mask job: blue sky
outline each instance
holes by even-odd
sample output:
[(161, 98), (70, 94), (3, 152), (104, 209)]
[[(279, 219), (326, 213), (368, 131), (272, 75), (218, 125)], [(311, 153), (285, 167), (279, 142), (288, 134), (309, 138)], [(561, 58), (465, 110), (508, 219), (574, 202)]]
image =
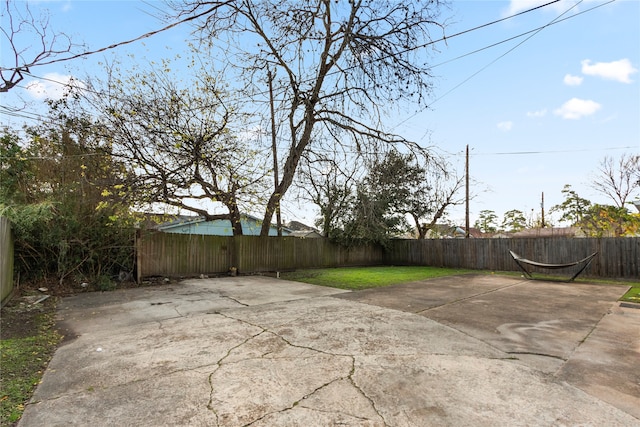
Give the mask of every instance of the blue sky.
[[(391, 112), (386, 123), (403, 136), (431, 146), (448, 155), (459, 171), (463, 172), (465, 146), (470, 146), (470, 169), (477, 195), (471, 204), (472, 223), (481, 210), (494, 210), (500, 217), (508, 210), (518, 209), (529, 215), (540, 213), (541, 196), (544, 191), (545, 211), (562, 201), (561, 189), (568, 183), (582, 196), (594, 202), (612, 203), (589, 188), (600, 162), (606, 156), (617, 158), (626, 153), (640, 154), (640, 0), (618, 0), (614, 2), (563, 0), (553, 5), (456, 37), (451, 35), (545, 3), (537, 0), (491, 1), (452, 1), (444, 16), (448, 17), (447, 42), (436, 44), (437, 51), (429, 57), (435, 79), (430, 109), (417, 110), (409, 104), (400, 112)], [(87, 50), (93, 50), (136, 37), (164, 26), (154, 15), (164, 3), (133, 1), (29, 1), (30, 9), (37, 15), (43, 9), (50, 10), (50, 29), (68, 34), (75, 43), (84, 43)], [(28, 77), (21, 85), (0, 99), (1, 105), (14, 106), (24, 101), (31, 103), (27, 111), (37, 111), (44, 96), (55, 96), (60, 86), (41, 78), (63, 81), (71, 75), (80, 76), (100, 71), (99, 62), (115, 57), (122, 59), (133, 53), (135, 60), (172, 57), (184, 48), (191, 28), (182, 26), (125, 46), (79, 59), (34, 68), (30, 71), (40, 79)], [(314, 211), (291, 201), (284, 209), (284, 218), (313, 223)], [(459, 57), (543, 26), (543, 29), (464, 57)], [(450, 211), (450, 219), (459, 224), (464, 224), (464, 207)], [(23, 119), (0, 114), (2, 123), (16, 125)], [(7, 64), (6, 49), (2, 48), (2, 65)]]

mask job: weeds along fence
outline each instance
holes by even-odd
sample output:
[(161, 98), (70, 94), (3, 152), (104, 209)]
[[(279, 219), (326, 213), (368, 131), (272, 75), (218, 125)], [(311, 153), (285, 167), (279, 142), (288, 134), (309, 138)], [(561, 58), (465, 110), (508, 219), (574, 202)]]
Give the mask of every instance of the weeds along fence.
[(14, 243), (9, 220), (4, 217), (0, 217), (0, 301), (4, 304), (9, 298), (13, 290), (14, 285), (13, 280), (14, 256)]
[(583, 274), (591, 277), (640, 279), (640, 238), (558, 238), (470, 239), (393, 240), (386, 251), (379, 247), (369, 246), (346, 248), (333, 244), (326, 239), (286, 237), (272, 237), (244, 236), (234, 237), (152, 233), (137, 238), (137, 275), (139, 281), (142, 277), (157, 276), (175, 277), (226, 273), (233, 266), (241, 273), (252, 273), (349, 266), (398, 265), (420, 265), (467, 269), (506, 271), (520, 271), (509, 254), (510, 250), (528, 259), (550, 263), (564, 263), (576, 261), (598, 251), (590, 266)]

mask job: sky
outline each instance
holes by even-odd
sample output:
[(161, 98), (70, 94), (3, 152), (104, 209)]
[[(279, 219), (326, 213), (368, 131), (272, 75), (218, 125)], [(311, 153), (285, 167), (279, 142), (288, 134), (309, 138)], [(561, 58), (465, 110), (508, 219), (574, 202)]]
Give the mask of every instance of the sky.
[[(597, 203), (613, 203), (591, 188), (601, 161), (607, 156), (617, 159), (626, 154), (640, 154), (640, 0), (565, 0), (479, 29), (475, 28), (546, 3), (538, 0), (486, 1), (479, 0), (453, 1), (442, 13), (448, 19), (444, 32), (447, 41), (434, 44), (435, 51), (426, 56), (432, 68), (434, 88), (428, 108), (418, 109), (412, 104), (389, 112), (384, 124), (395, 132), (447, 156), (459, 173), (464, 173), (465, 149), (469, 147), (469, 170), (472, 181), (470, 211), (472, 225), (482, 210), (492, 210), (501, 218), (506, 211), (517, 209), (529, 216), (538, 216), (544, 207), (546, 220), (557, 223), (557, 217), (549, 214), (549, 209), (563, 201), (562, 189), (567, 183), (582, 197)], [(69, 77), (103, 72), (100, 63), (115, 57), (125, 61), (151, 60), (171, 57), (185, 49), (192, 28), (182, 25), (136, 42), (76, 59), (35, 67), (20, 85), (0, 97), (0, 119), (2, 124), (16, 127), (25, 120), (23, 116), (42, 111), (43, 98), (60, 96), (62, 86), (51, 81), (67, 81)], [(67, 34), (74, 43), (85, 45), (74, 49), (74, 53), (97, 50), (161, 28), (166, 25), (156, 17), (165, 3), (150, 1), (114, 1), (41, 0), (27, 2), (35, 17), (48, 10), (50, 30)], [(284, 219), (313, 223), (317, 213), (314, 209), (290, 198), (283, 207)], [(464, 205), (449, 211), (449, 219), (456, 224), (464, 224)], [(35, 49), (34, 41), (24, 34), (17, 42)], [(12, 62), (5, 45), (2, 49), (2, 67)], [(18, 116), (7, 113), (7, 108), (17, 107), (27, 105)], [(1, 27), (6, 30), (8, 24), (4, 16)], [(433, 39), (443, 35), (434, 32)]]

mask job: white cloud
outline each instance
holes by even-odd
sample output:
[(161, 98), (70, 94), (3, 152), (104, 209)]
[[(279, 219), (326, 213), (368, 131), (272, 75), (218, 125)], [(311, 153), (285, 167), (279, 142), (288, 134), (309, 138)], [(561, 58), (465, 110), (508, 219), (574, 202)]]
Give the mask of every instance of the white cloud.
[(633, 74), (638, 72), (638, 69), (634, 68), (629, 59), (625, 58), (617, 61), (607, 62), (598, 62), (591, 65), (591, 60), (585, 60), (581, 61), (583, 74), (593, 76), (597, 76), (609, 80), (613, 80), (624, 83), (632, 83), (630, 76)]
[(30, 95), (32, 97), (39, 100), (52, 99), (57, 100), (62, 98), (68, 91), (70, 82), (77, 87), (84, 88), (84, 84), (69, 75), (63, 75), (56, 73), (49, 73), (44, 75), (41, 79), (31, 81), (26, 85), (26, 89)]
[(563, 80), (565, 85), (572, 86), (578, 86), (583, 82), (583, 78), (579, 76), (574, 76), (570, 74), (566, 74)]
[(592, 115), (602, 107), (601, 104), (591, 100), (586, 100), (575, 98), (573, 98), (566, 102), (559, 108), (554, 111), (555, 114), (565, 119), (577, 120), (585, 116)]
[(526, 113), (527, 117), (536, 118), (544, 117), (547, 113), (547, 109), (544, 109), (536, 111)]
[(497, 124), (498, 129), (502, 130), (502, 131), (506, 132), (511, 130), (513, 126), (513, 122), (509, 121), (505, 121)]

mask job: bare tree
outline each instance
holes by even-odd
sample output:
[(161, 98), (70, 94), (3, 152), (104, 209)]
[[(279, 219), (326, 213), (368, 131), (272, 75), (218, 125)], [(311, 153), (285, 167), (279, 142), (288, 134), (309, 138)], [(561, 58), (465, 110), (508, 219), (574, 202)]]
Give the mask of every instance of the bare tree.
[(592, 187), (602, 194), (607, 196), (612, 199), (618, 208), (624, 207), (628, 199), (640, 190), (640, 155), (625, 154), (616, 162), (613, 158), (608, 156), (604, 158), (599, 167), (598, 174), (592, 181)]
[(438, 221), (445, 217), (447, 211), (453, 206), (463, 205), (465, 201), (464, 194), (460, 191), (464, 188), (465, 182), (464, 177), (451, 172), (439, 175), (432, 175), (432, 180), (425, 189), (427, 192), (415, 195), (420, 198), (414, 199), (413, 208), (409, 213), (412, 217), (419, 234), (419, 238), (423, 239), (427, 237), (427, 233), (434, 228)]
[[(241, 214), (243, 208), (256, 204), (265, 188), (264, 181), (268, 171), (259, 152), (261, 147), (255, 144), (250, 133), (240, 131), (245, 123), (239, 108), (226, 97), (220, 83), (213, 77), (200, 71), (199, 79), (180, 86), (171, 72), (169, 62), (165, 61), (161, 66), (155, 66), (153, 70), (127, 70), (127, 76), (121, 76), (114, 66), (110, 67), (109, 78), (103, 87), (92, 82), (86, 96), (91, 99), (93, 107), (101, 112), (113, 147), (113, 153), (128, 163), (137, 175), (136, 189), (140, 201), (147, 204), (160, 203), (196, 213), (208, 220), (221, 219), (230, 220), (234, 235), (242, 235)], [(213, 202), (222, 204), (229, 212), (215, 215), (209, 211)]]
[(274, 92), (279, 100), (276, 113), (286, 135), (280, 136), (283, 165), (279, 168), (280, 176), (267, 202), (261, 234), (267, 234), (273, 213), (292, 183), (301, 158), (322, 132), (331, 135), (344, 144), (352, 144), (357, 150), (372, 149), (370, 143), (411, 145), (406, 139), (383, 130), (380, 121), (381, 113), (395, 102), (410, 100), (424, 103), (432, 88), (430, 72), (424, 47), (431, 41), (430, 30), (443, 30), (443, 24), (438, 21), (442, 2), (383, 2), (372, 0), (341, 2), (326, 0), (245, 0), (231, 1), (179, 0), (174, 4), (181, 18), (209, 12), (199, 26), (202, 38), (220, 49), (220, 58), (237, 68), (247, 96), (257, 102), (266, 101), (266, 70), (272, 71)]
[(2, 48), (12, 52), (3, 54), (13, 59), (13, 64), (1, 64), (0, 69), (2, 80), (0, 84), (0, 92), (8, 92), (23, 80), (25, 74), (29, 73), (30, 67), (63, 53), (71, 52), (73, 45), (70, 38), (63, 33), (55, 33), (50, 29), (48, 15), (35, 17), (29, 7), (29, 2), (25, 1), (21, 2), (5, 0), (2, 11)]
[(343, 225), (340, 220), (345, 217), (346, 212), (352, 208), (355, 198), (358, 174), (361, 174), (363, 169), (359, 157), (354, 156), (338, 158), (331, 153), (307, 151), (303, 157), (298, 174), (300, 179), (299, 188), (305, 197), (319, 208), (320, 216), (315, 225), (320, 227), (325, 237), (330, 237), (333, 230), (339, 229)]

